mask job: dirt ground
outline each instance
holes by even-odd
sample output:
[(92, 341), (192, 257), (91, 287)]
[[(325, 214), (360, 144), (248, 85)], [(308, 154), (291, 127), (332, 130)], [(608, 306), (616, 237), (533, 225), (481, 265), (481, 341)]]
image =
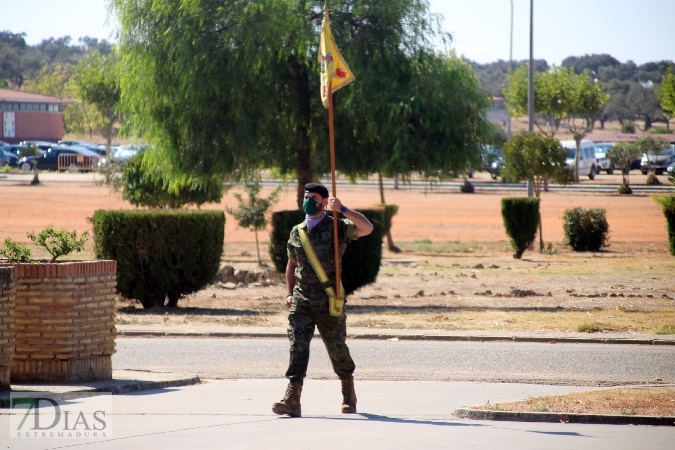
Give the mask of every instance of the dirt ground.
[[(587, 332), (675, 333), (675, 292), (672, 274), (675, 269), (675, 259), (668, 254), (665, 222), (660, 208), (646, 195), (620, 196), (616, 194), (555, 192), (543, 193), (541, 206), (545, 244), (551, 244), (550, 252), (527, 251), (522, 260), (514, 260), (499, 210), (501, 197), (519, 195), (513, 192), (460, 193), (457, 189), (420, 190), (405, 188), (385, 190), (387, 202), (399, 205), (399, 212), (393, 219), (393, 237), (404, 253), (383, 252), (383, 263), (377, 282), (356, 292), (349, 299), (352, 326), (403, 328), (433, 328), (467, 330), (576, 331), (581, 327)], [(30, 174), (0, 179), (0, 197), (3, 203), (0, 224), (0, 242), (6, 237), (31, 245), (24, 233), (43, 229), (47, 225), (81, 232), (92, 229), (87, 220), (98, 209), (131, 208), (106, 187), (95, 184), (89, 174), (43, 174), (41, 186), (29, 186)], [(248, 286), (228, 291), (217, 284), (183, 298), (170, 318), (152, 311), (141, 311), (136, 301), (120, 299), (120, 321), (133, 323), (236, 324), (284, 326), (286, 317), (278, 299), (286, 292), (281, 282), (267, 286)], [(605, 208), (610, 228), (610, 247), (600, 253), (576, 253), (563, 246), (562, 214), (571, 207)], [(246, 270), (258, 269), (254, 233), (235, 227), (235, 221), (227, 215), (223, 264)], [(350, 185), (339, 188), (338, 195), (351, 209), (368, 208), (380, 202), (377, 189)], [(295, 208), (294, 185), (285, 189), (275, 210)], [(219, 205), (206, 205), (210, 209), (237, 206), (231, 189)], [(263, 232), (261, 247), (263, 261), (268, 262), (267, 235)], [(600, 175), (596, 182), (620, 181), (620, 177)], [(85, 254), (75, 255), (76, 259), (92, 258), (91, 241)], [(35, 258), (41, 254), (33, 247)]]
[[(462, 195), (458, 189), (416, 190), (404, 187), (386, 190), (386, 202), (400, 206), (393, 222), (393, 238), (403, 253), (383, 252), (383, 262), (377, 282), (361, 289), (348, 298), (349, 327), (441, 329), (453, 330), (662, 334), (675, 334), (675, 259), (668, 253), (665, 223), (661, 210), (647, 195), (620, 196), (612, 193), (543, 192), (541, 205), (544, 241), (552, 246), (549, 252), (527, 251), (521, 260), (514, 260), (501, 218), (501, 197), (526, 195), (523, 193), (489, 191)], [(7, 236), (32, 248), (36, 257), (45, 257), (26, 239), (26, 231), (40, 231), (47, 225), (81, 232), (92, 229), (87, 219), (98, 209), (132, 208), (107, 188), (95, 184), (88, 174), (43, 174), (40, 186), (29, 186), (31, 175), (0, 176), (0, 244)], [(220, 282), (180, 299), (178, 308), (143, 310), (135, 300), (118, 299), (117, 323), (207, 326), (214, 324), (284, 327), (287, 319), (281, 300), (286, 290), (280, 279), (265, 285), (251, 285), (228, 288)], [(576, 253), (563, 246), (562, 214), (572, 207), (605, 208), (610, 228), (610, 247), (599, 253)], [(258, 269), (253, 233), (237, 228), (233, 219), (227, 215), (223, 264), (246, 270)], [(644, 392), (628, 403), (620, 401), (611, 413), (673, 415), (672, 391), (662, 387), (651, 401)], [(564, 399), (543, 398), (526, 406), (503, 404), (502, 409), (576, 411), (570, 404), (585, 403), (584, 412), (605, 413), (606, 398), (596, 395), (596, 401), (591, 397)], [(380, 202), (377, 189), (349, 186), (338, 188), (338, 196), (352, 209), (368, 208)], [(291, 185), (284, 190), (276, 210), (295, 209), (295, 188)], [(237, 206), (232, 189), (218, 205), (204, 206), (210, 210)], [(620, 176), (599, 175), (594, 183), (620, 183)], [(263, 260), (267, 262), (267, 235), (263, 234), (261, 248)], [(641, 175), (631, 175), (631, 184), (645, 183)], [(76, 259), (93, 258), (90, 242), (86, 252)]]
[[(26, 231), (39, 231), (47, 225), (81, 232), (92, 229), (87, 220), (98, 209), (128, 209), (133, 207), (104, 186), (95, 185), (90, 174), (44, 174), (39, 186), (30, 186), (31, 175), (0, 175), (0, 241), (7, 237), (27, 245)], [(430, 240), (434, 242), (469, 241), (488, 242), (508, 241), (501, 217), (501, 198), (508, 196), (525, 196), (525, 193), (505, 192), (478, 192), (474, 194), (461, 194), (459, 190), (437, 189), (424, 191), (403, 186), (399, 190), (387, 189), (384, 194), (387, 203), (399, 205), (399, 213), (394, 217), (393, 236), (396, 241), (407, 242)], [(622, 196), (612, 193), (576, 193), (555, 191), (542, 194), (541, 208), (544, 242), (556, 245), (563, 240), (562, 215), (566, 209), (577, 207), (606, 209), (610, 232), (610, 242), (662, 246), (667, 242), (664, 218), (658, 206), (645, 194)], [(380, 202), (377, 189), (352, 186), (339, 187), (338, 196), (350, 207), (355, 209), (372, 207)], [(254, 235), (249, 231), (238, 228), (234, 220), (227, 216), (225, 243), (254, 242)], [(295, 209), (295, 186), (291, 185), (284, 189), (275, 210)], [(220, 204), (204, 205), (205, 209), (223, 209), (227, 206), (236, 207), (236, 201), (232, 193), (241, 191), (235, 188), (225, 195)], [(603, 175), (598, 176), (595, 183), (620, 183), (620, 175)], [(631, 182), (636, 185), (642, 182), (642, 175), (631, 175)], [(478, 174), (476, 179), (489, 179), (485, 174)], [(271, 188), (265, 188), (262, 195), (268, 193)]]

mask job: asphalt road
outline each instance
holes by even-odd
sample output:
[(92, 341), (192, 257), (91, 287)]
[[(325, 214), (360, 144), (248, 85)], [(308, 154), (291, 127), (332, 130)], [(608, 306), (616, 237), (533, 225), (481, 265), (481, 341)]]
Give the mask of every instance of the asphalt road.
[[(670, 346), (587, 344), (544, 344), (540, 343), (391, 341), (353, 340), (348, 343), (357, 367), (356, 375), (359, 379), (378, 380), (472, 381), (601, 386), (655, 383), (675, 383), (675, 348)], [(235, 379), (266, 379), (283, 377), (288, 360), (288, 343), (281, 339), (228, 339), (118, 338), (117, 351), (113, 358), (113, 366), (118, 369), (197, 373), (201, 378)], [(335, 377), (318, 334), (312, 343), (308, 378), (331, 379)]]

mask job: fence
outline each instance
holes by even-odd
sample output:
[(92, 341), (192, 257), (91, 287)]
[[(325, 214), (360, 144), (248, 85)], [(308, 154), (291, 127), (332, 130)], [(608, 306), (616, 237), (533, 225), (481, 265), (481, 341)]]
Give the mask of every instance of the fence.
[(93, 171), (97, 169), (98, 158), (96, 158), (91, 156), (75, 154), (60, 154), (58, 157), (58, 171)]

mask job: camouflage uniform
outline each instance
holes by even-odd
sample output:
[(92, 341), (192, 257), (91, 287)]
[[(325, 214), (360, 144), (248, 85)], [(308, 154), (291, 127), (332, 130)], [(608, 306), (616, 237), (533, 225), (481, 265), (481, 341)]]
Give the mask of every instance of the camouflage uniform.
[[(307, 229), (310, 242), (329, 279), (326, 284), (335, 288), (334, 240), (333, 235), (334, 226), (332, 217), (327, 214), (321, 222), (309, 231), (306, 221), (292, 228), (287, 246), (288, 258), (298, 260), (295, 275), (297, 282), (294, 288), (292, 301), (288, 316), (289, 320), (288, 334), (290, 343), (290, 361), (286, 376), (292, 382), (302, 382), (305, 376), (309, 360), (310, 343), (317, 326), (328, 353), (335, 372), (341, 380), (349, 379), (353, 374), (355, 366), (346, 343), (346, 316), (334, 317), (329, 314), (328, 297), (325, 291), (325, 286), (319, 279), (307, 257), (301, 242), (298, 229), (303, 228)], [(354, 222), (343, 218), (338, 221), (340, 254), (341, 258), (348, 243), (356, 238)]]

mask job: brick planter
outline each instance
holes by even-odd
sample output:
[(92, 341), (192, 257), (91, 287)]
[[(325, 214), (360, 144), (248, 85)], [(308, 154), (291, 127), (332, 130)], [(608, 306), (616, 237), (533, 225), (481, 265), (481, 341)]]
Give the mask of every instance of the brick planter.
[(15, 291), (15, 285), (14, 268), (10, 266), (6, 267), (0, 267), (0, 391), (5, 391), (10, 389), (10, 369), (13, 361), (14, 349), (14, 337)]
[(111, 357), (115, 350), (115, 303), (117, 261), (84, 261), (77, 262), (30, 264), (15, 264), (16, 289), (15, 306), (15, 350), (11, 373), (11, 383), (64, 383), (112, 379)]

